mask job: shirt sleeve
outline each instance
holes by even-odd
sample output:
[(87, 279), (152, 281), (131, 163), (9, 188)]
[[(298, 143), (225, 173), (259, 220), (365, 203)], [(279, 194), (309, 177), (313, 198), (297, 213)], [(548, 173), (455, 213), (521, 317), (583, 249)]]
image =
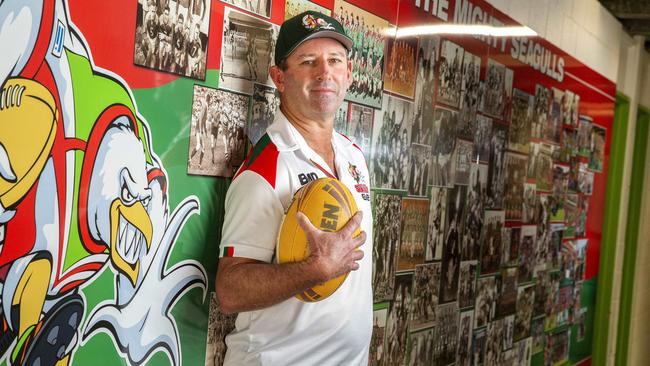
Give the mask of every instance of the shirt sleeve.
[(235, 178), (228, 189), (225, 201), (225, 212), (219, 256), (242, 257), (263, 261), (269, 263), (273, 260), (279, 230), (284, 214), (284, 209), (276, 193), (267, 181), (255, 172), (245, 171)]

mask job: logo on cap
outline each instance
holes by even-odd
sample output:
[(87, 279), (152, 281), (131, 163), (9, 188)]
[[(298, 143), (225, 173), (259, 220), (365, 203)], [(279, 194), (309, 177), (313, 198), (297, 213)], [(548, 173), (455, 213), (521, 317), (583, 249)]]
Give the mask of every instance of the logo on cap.
[(315, 29), (324, 30), (336, 30), (332, 25), (321, 18), (315, 18), (310, 14), (308, 14), (303, 17), (302, 22), (303, 26), (309, 30), (317, 30)]

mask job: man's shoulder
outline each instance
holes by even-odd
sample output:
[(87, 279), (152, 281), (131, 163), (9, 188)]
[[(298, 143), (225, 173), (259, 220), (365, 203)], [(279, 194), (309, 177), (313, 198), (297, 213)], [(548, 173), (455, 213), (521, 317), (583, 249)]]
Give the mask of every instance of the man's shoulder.
[(247, 157), (233, 178), (233, 181), (235, 179), (245, 171), (250, 171), (256, 173), (267, 181), (272, 188), (275, 188), (276, 182), (278, 157), (279, 155), (279, 151), (277, 147), (271, 140), (268, 134), (264, 134), (257, 144), (252, 148)]

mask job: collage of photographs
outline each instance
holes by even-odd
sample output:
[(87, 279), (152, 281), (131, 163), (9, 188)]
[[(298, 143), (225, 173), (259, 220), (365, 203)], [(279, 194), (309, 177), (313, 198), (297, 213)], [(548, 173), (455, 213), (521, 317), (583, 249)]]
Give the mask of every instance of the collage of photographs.
[[(369, 365), (529, 365), (532, 356), (541, 353), (550, 365), (567, 359), (571, 324), (578, 325), (577, 340), (584, 336), (584, 311), (579, 304), (587, 250), (586, 219), (595, 176), (603, 171), (607, 130), (580, 113), (580, 96), (575, 92), (537, 84), (534, 94), (515, 88), (516, 71), (484, 55), (473, 54), (457, 41), (438, 36), (389, 37), (387, 31), (398, 27), (387, 20), (345, 1), (335, 0), (332, 10), (307, 0), (285, 0), (285, 19), (306, 10), (318, 10), (339, 20), (354, 41), (348, 57), (352, 64), (352, 83), (335, 120), (335, 130), (346, 135), (364, 151), (370, 171), (374, 226), (373, 245), (373, 288), (375, 307)], [(138, 0), (134, 65), (205, 81), (208, 44), (221, 47), (217, 88), (194, 84), (189, 131), (187, 174), (231, 178), (249, 150), (262, 137), (279, 107), (279, 96), (268, 74), (280, 26), (270, 23), (272, 0), (225, 0), (223, 23), (218, 25), (219, 33), (208, 40), (210, 0)], [(234, 325), (234, 319), (211, 312), (208, 353), (216, 366), (226, 350), (222, 339)]]

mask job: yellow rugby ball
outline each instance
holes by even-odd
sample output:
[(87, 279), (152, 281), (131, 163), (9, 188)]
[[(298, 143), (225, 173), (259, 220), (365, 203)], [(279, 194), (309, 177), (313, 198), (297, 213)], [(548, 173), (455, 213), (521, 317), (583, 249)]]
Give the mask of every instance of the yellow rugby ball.
[[(333, 178), (321, 178), (307, 184), (297, 191), (283, 221), (280, 231), (276, 250), (278, 262), (283, 263), (297, 262), (306, 259), (309, 254), (309, 247), (305, 233), (300, 226), (296, 217), (298, 211), (306, 215), (314, 226), (324, 231), (335, 232), (341, 229), (358, 210), (356, 203), (353, 196), (343, 183)], [(320, 301), (328, 297), (340, 287), (347, 277), (347, 273), (306, 290), (295, 297), (300, 300), (306, 302), (315, 302)], [(357, 229), (353, 236), (358, 236), (361, 230)]]

